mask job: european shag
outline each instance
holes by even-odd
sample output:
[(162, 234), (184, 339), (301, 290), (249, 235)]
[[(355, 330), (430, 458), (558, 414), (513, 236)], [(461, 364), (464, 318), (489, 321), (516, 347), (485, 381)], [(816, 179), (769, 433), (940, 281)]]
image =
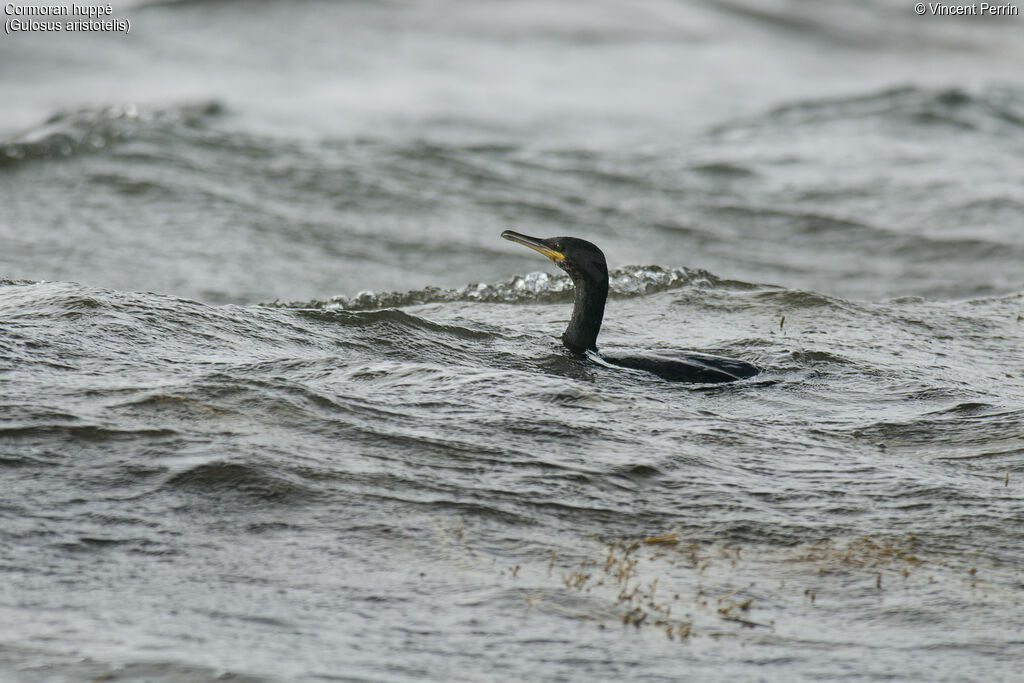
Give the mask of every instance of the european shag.
[(592, 353), (608, 363), (626, 368), (648, 371), (666, 380), (697, 383), (729, 382), (754, 376), (760, 372), (758, 368), (743, 361), (707, 355), (688, 355), (682, 358), (644, 357), (609, 357), (597, 352), (596, 340), (602, 323), (605, 305), (609, 289), (609, 277), (605, 257), (601, 250), (590, 242), (572, 237), (537, 238), (506, 230), (500, 235), (506, 239), (524, 245), (548, 257), (557, 266), (567, 272), (575, 286), (573, 314), (561, 339), (564, 345), (575, 354), (584, 355)]

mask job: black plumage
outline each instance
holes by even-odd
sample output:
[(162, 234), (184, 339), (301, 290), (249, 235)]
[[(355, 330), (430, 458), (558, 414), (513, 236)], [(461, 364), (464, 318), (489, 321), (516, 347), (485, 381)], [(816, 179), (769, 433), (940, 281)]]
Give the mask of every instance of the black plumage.
[[(596, 341), (600, 330), (609, 289), (608, 269), (603, 252), (596, 246), (588, 241), (572, 237), (533, 238), (507, 229), (501, 237), (525, 245), (547, 256), (570, 276), (575, 286), (573, 314), (562, 337), (563, 345), (576, 354), (598, 353)], [(669, 381), (700, 383), (727, 382), (758, 375), (759, 368), (743, 361), (702, 354), (694, 354), (679, 358), (668, 358), (657, 356), (607, 356), (599, 354), (604, 361), (621, 367), (649, 372)]]

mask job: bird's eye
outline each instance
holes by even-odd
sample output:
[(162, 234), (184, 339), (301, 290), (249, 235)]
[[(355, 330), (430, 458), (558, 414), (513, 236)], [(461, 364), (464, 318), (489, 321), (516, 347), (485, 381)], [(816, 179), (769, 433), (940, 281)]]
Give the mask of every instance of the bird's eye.
[(554, 250), (561, 252), (563, 251), (563, 246), (561, 242), (556, 242), (554, 246)]

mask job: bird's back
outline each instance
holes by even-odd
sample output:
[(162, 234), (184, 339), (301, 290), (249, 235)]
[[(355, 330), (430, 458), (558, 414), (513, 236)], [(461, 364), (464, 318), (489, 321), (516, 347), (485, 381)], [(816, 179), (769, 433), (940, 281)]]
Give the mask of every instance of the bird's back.
[(739, 360), (701, 354), (674, 358), (653, 355), (637, 356), (603, 356), (604, 360), (611, 364), (626, 368), (645, 371), (669, 381), (696, 383), (713, 383), (730, 382), (751, 377), (759, 373), (759, 369), (752, 364)]

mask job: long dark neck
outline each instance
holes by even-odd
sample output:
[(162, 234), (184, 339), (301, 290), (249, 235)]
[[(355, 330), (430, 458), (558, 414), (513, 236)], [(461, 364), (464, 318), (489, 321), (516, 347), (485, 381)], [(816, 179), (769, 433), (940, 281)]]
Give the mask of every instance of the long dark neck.
[(563, 344), (572, 351), (582, 353), (588, 350), (597, 350), (596, 341), (602, 323), (605, 304), (608, 293), (608, 282), (606, 274), (602, 280), (594, 281), (574, 277), (575, 292), (574, 307), (571, 319), (566, 330), (562, 336)]

